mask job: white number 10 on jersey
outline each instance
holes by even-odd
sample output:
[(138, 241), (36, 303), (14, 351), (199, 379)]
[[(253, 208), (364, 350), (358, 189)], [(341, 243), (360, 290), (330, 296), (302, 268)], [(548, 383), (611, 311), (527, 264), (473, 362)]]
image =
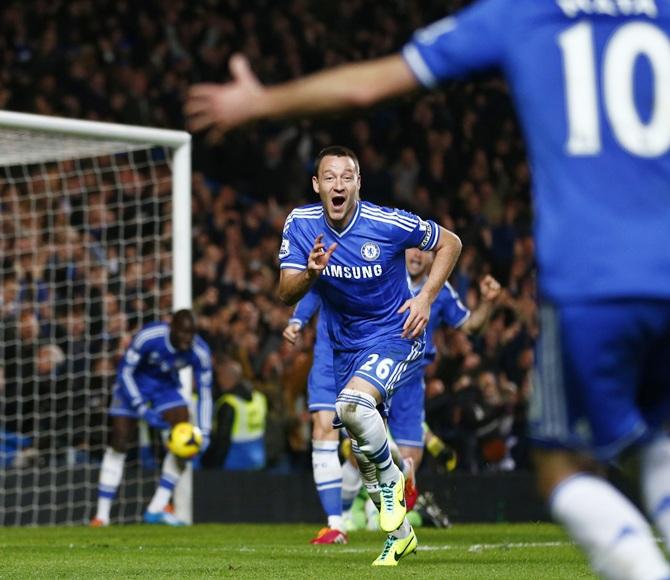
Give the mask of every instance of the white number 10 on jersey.
[[(568, 140), (566, 146), (568, 153), (575, 156), (596, 155), (601, 149), (598, 92), (598, 83), (603, 82), (602, 89), (605, 113), (617, 141), (629, 153), (642, 157), (655, 157), (663, 155), (670, 149), (670, 41), (664, 32), (652, 24), (643, 22), (632, 22), (618, 27), (603, 49), (602, 72), (597, 70), (592, 24), (582, 21), (559, 34), (559, 44), (562, 51), (568, 119)], [(635, 104), (634, 76), (636, 60), (642, 56), (647, 58), (653, 74), (653, 95), (650, 118), (646, 123), (641, 119)]]

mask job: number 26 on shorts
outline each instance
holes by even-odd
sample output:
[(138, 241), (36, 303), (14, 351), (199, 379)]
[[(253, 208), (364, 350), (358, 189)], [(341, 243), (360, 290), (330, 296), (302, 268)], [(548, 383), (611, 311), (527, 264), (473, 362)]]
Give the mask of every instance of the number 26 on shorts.
[(368, 355), (368, 359), (360, 368), (361, 371), (368, 373), (374, 373), (378, 379), (383, 381), (388, 378), (392, 371), (396, 361), (390, 358), (381, 358), (379, 354), (373, 353)]

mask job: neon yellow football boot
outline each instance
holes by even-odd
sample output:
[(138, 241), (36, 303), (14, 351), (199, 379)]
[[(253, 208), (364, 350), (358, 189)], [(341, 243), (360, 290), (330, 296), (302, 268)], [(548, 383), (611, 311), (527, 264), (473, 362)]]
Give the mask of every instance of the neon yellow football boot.
[(382, 551), (378, 558), (372, 564), (372, 566), (397, 566), (400, 559), (416, 551), (418, 543), (414, 530), (411, 527), (409, 536), (400, 539), (393, 536), (389, 535), (385, 543)]
[(399, 479), (389, 484), (380, 484), (380, 499), (381, 503), (380, 514), (380, 526), (383, 531), (387, 532), (391, 532), (399, 528), (403, 521), (406, 514), (406, 505), (404, 492), (405, 486), (405, 482), (402, 473), (399, 473)]

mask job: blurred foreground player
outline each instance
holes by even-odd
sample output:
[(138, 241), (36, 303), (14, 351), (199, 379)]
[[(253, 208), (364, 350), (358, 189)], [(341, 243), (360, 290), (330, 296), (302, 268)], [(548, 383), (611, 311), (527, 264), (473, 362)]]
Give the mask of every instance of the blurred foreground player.
[(531, 423), (539, 485), (554, 517), (563, 524), (587, 554), (594, 570), (606, 578), (655, 579), (670, 577), (670, 568), (641, 512), (598, 474), (594, 464), (634, 455), (640, 459), (640, 478), (644, 507), (670, 547), (670, 441), (662, 428), (670, 411), (670, 253), (667, 249), (670, 225), (670, 0), (478, 0), (456, 15), (419, 30), (399, 54), (340, 67), (267, 89), (260, 84), (241, 55), (231, 59), (232, 83), (192, 87), (186, 107), (192, 130), (215, 126), (220, 132), (259, 118), (317, 113), (372, 104), (480, 70), (498, 67), (506, 76), (527, 141), (534, 182), (535, 234), (539, 272), (541, 334), (537, 348)]
[[(200, 454), (207, 448), (211, 426), (212, 410), (211, 385), (212, 381), (211, 354), (208, 345), (195, 332), (195, 320), (191, 310), (180, 310), (173, 314), (170, 324), (161, 322), (147, 324), (135, 335), (119, 365), (110, 413), (112, 425), (111, 442), (104, 455), (100, 473), (97, 510), (90, 526), (101, 527), (109, 524), (111, 506), (121, 481), (127, 449), (140, 419), (152, 427), (163, 430), (182, 422), (189, 422), (188, 405), (180, 393), (179, 370), (190, 366), (193, 370), (198, 396), (198, 423), (203, 435)], [(167, 451), (163, 464), (159, 485), (144, 515), (145, 523), (176, 525), (183, 525), (171, 512), (165, 511), (174, 489), (186, 465), (184, 461)]]

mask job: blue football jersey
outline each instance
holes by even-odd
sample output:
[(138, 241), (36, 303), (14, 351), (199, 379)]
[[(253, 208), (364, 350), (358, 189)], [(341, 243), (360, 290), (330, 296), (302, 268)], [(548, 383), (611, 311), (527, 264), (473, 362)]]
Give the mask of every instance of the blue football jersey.
[(420, 82), (429, 87), (480, 69), (500, 68), (508, 80), (525, 135), (534, 181), (535, 224), (541, 296), (560, 302), (613, 297), (670, 297), (670, 19), (670, 0), (480, 0), (453, 17), (448, 17), (419, 31), (403, 49), (404, 58)]
[(169, 338), (170, 331), (169, 324), (162, 322), (146, 324), (134, 337), (119, 364), (117, 375), (118, 382), (135, 408), (146, 402), (143, 393), (165, 389), (180, 389), (179, 370), (188, 367), (192, 367), (198, 398), (198, 423), (203, 431), (208, 433), (211, 427), (212, 407), (211, 387), (212, 383), (212, 367), (211, 352), (208, 345), (200, 336), (196, 335), (191, 348), (187, 351), (177, 351), (171, 344)]
[(324, 233), (323, 242), (327, 247), (336, 242), (338, 246), (324, 271), (315, 284), (314, 289), (322, 299), (329, 335), (333, 348), (344, 350), (357, 350), (373, 344), (381, 337), (386, 338), (400, 336), (407, 313), (400, 315), (397, 311), (412, 295), (407, 284), (404, 252), (406, 248), (417, 247), (426, 251), (434, 249), (439, 237), (439, 228), (435, 222), (424, 220), (406, 211), (380, 207), (368, 202), (357, 202), (353, 218), (343, 231), (337, 231), (327, 223), (321, 204), (313, 204), (293, 210), (286, 219), (279, 257), (281, 268), (305, 270), (309, 254), (317, 236)]
[[(426, 341), (425, 358), (429, 362), (435, 358), (436, 349), (433, 340), (434, 334), (439, 327), (444, 326), (448, 326), (454, 328), (460, 328), (470, 316), (470, 310), (462, 303), (458, 294), (454, 289), (449, 282), (446, 282), (433, 303), (428, 323), (426, 329)], [(417, 295), (422, 289), (426, 279), (423, 279), (418, 285), (412, 286), (410, 281), (410, 288), (413, 294)]]

